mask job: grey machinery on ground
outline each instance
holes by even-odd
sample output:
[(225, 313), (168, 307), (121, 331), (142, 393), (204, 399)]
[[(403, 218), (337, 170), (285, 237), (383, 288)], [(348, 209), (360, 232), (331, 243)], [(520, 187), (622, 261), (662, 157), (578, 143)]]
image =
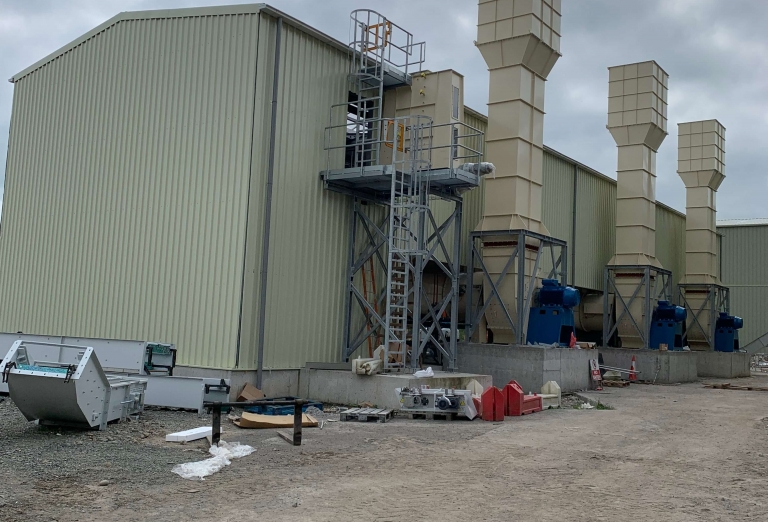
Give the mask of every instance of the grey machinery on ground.
[[(146, 377), (111, 374), (105, 373), (92, 347), (17, 340), (0, 364), (3, 382), (7, 382), (11, 398), (25, 417), (40, 424), (104, 430), (108, 422), (125, 419), (129, 415), (143, 412), (147, 381)], [(43, 349), (35, 351), (35, 359), (30, 353), (28, 345)]]

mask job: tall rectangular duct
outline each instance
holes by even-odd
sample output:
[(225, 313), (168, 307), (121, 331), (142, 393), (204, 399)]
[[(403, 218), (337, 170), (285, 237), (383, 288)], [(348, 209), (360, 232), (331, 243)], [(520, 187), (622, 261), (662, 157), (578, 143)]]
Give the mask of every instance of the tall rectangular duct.
[[(561, 0), (479, 0), (477, 45), (489, 69), (490, 79), (485, 159), (496, 166), (495, 176), (485, 178), (485, 202), (482, 219), (476, 229), (480, 231), (505, 231), (523, 229), (546, 235), (550, 234), (542, 222), (542, 189), (544, 90), (545, 81), (560, 56)], [(507, 237), (501, 235), (484, 239), (483, 260), (491, 276), (495, 279), (501, 274), (516, 245)], [(509, 325), (502, 317), (501, 305), (494, 301), (485, 313), (488, 327), (493, 330), (495, 342), (513, 342), (514, 337)], [(516, 315), (517, 277), (506, 277), (498, 289), (511, 315)], [(532, 276), (533, 263), (527, 251), (526, 276)], [(486, 284), (486, 298), (491, 294)], [(518, 271), (512, 268), (510, 276)]]
[(686, 272), (681, 284), (720, 284), (717, 267), (716, 200), (716, 193), (725, 176), (725, 128), (716, 120), (708, 120), (678, 124), (678, 174), (682, 179), (686, 187)]
[(681, 289), (688, 305), (694, 313), (688, 313), (688, 345), (695, 350), (711, 350), (711, 343), (707, 341), (705, 333), (711, 331), (714, 317), (706, 313), (699, 314), (695, 320), (699, 323), (694, 326), (694, 314), (704, 305), (706, 300), (715, 298), (712, 286), (721, 285), (718, 275), (716, 220), (716, 193), (725, 176), (725, 129), (716, 119), (678, 124), (678, 173), (686, 187), (686, 270), (684, 278), (680, 281)]
[[(608, 265), (662, 268), (655, 256), (655, 174), (656, 152), (667, 135), (667, 98), (668, 76), (654, 60), (609, 68), (608, 128), (618, 148), (616, 228), (616, 251)], [(642, 280), (639, 270), (616, 271), (616, 284), (618, 293), (627, 304), (635, 294), (630, 310), (617, 325), (623, 347), (641, 348), (645, 345), (633, 322), (640, 326), (647, 325), (645, 314), (655, 306), (655, 301), (647, 308), (645, 291), (635, 292)], [(625, 311), (621, 301), (617, 299), (617, 318)]]

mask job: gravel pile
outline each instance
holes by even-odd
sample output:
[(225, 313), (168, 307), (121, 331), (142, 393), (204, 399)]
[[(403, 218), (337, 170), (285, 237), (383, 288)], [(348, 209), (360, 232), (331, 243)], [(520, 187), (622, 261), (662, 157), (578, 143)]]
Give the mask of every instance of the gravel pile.
[(207, 417), (200, 418), (195, 412), (148, 410), (138, 419), (110, 424), (105, 431), (90, 431), (40, 426), (26, 420), (8, 397), (0, 405), (0, 463), (0, 477), (24, 478), (31, 481), (76, 478), (78, 482), (98, 484), (102, 481), (128, 480), (139, 475), (144, 482), (155, 480), (160, 483), (168, 478), (167, 472), (175, 464), (198, 459), (208, 449), (205, 439), (184, 445), (173, 445), (164, 442), (165, 434), (205, 425), (210, 422)]

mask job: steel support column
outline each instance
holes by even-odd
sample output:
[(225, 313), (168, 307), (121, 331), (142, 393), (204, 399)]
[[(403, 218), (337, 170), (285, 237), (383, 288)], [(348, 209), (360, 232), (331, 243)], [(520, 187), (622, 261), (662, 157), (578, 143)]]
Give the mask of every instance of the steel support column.
[[(411, 331), (411, 359), (408, 367), (412, 369), (418, 366), (419, 357), (429, 342), (433, 343), (446, 361), (445, 365), (448, 370), (456, 370), (458, 326), (459, 281), (460, 271), (462, 202), (461, 198), (453, 198), (454, 212), (439, 224), (426, 204), (421, 223), (416, 225), (421, 233), (413, 235), (423, 255), (413, 256), (414, 280), (409, 296)], [(386, 328), (386, 320), (383, 314), (376, 312), (373, 305), (365, 300), (365, 291), (357, 285), (358, 274), (369, 259), (375, 256), (377, 269), (386, 272), (387, 225), (389, 221), (389, 207), (368, 202), (365, 206), (359, 198), (354, 205), (351, 222), (347, 275), (347, 295), (345, 301), (342, 359), (347, 360), (371, 336), (376, 336)], [(424, 271), (430, 262), (438, 268), (450, 284), (450, 291), (437, 303), (430, 302), (423, 288)], [(451, 335), (444, 335), (440, 326), (440, 320), (444, 313), (449, 313), (451, 320)], [(386, 214), (379, 216), (381, 224), (376, 224), (366, 209), (386, 209)], [(383, 288), (377, 290), (377, 302), (381, 311), (386, 294)], [(450, 236), (453, 240), (452, 249), (447, 248), (447, 240)], [(425, 316), (421, 314), (422, 302), (427, 303)]]
[[(468, 261), (467, 284), (469, 293), (465, 313), (465, 338), (470, 339), (477, 327), (480, 319), (494, 299), (498, 300), (505, 318), (514, 334), (516, 344), (524, 344), (527, 330), (527, 321), (542, 255), (548, 249), (552, 266), (544, 278), (555, 279), (562, 285), (567, 285), (567, 242), (558, 239), (526, 230), (519, 229), (500, 231), (475, 231), (470, 234), (468, 249)], [(495, 281), (484, 264), (481, 250), (477, 248), (477, 243), (489, 238), (496, 242), (501, 237), (509, 238), (513, 248), (504, 268)], [(515, 263), (517, 264), (516, 273), (517, 283), (516, 296), (517, 312), (513, 319), (499, 292), (500, 286)], [(484, 282), (489, 284), (491, 296), (479, 296), (475, 303), (472, 293), (475, 267), (480, 269)], [(532, 274), (525, 274), (526, 243), (537, 244), (530, 249), (536, 252)], [(529, 287), (526, 292), (526, 281)]]
[[(611, 265), (604, 268), (603, 313), (603, 346), (608, 346), (608, 342), (613, 334), (617, 332), (620, 321), (626, 316), (643, 343), (643, 348), (649, 349), (651, 321), (653, 309), (652, 303), (661, 300), (672, 300), (672, 275), (671, 271), (647, 265)], [(636, 274), (640, 279), (628, 301), (623, 298), (616, 285), (616, 279), (617, 273), (625, 273)], [(643, 305), (643, 314), (644, 320), (642, 326), (637, 321), (630, 312), (631, 307), (642, 291)], [(614, 294), (617, 311), (617, 316), (612, 327), (609, 322), (610, 294)]]

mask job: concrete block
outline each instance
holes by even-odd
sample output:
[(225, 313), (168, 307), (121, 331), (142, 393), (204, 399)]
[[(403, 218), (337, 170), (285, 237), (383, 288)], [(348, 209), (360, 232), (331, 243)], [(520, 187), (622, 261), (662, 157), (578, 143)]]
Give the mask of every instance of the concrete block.
[(307, 398), (333, 404), (356, 405), (367, 401), (380, 408), (400, 409), (399, 399), (395, 393), (395, 388), (412, 387), (418, 388), (424, 385), (436, 388), (468, 389), (471, 380), (476, 380), (485, 390), (493, 384), (490, 376), (464, 373), (435, 372), (435, 376), (430, 378), (416, 378), (410, 374), (381, 374), (369, 376), (354, 374), (350, 371), (312, 369), (308, 368), (303, 373), (302, 377), (307, 383), (302, 382), (302, 389), (306, 386)]
[(632, 357), (636, 357), (636, 368), (639, 380), (654, 381), (659, 384), (668, 384), (698, 381), (697, 363), (696, 352), (691, 352), (612, 348), (600, 348), (599, 351), (602, 356), (605, 365), (629, 370)]
[(543, 409), (556, 408), (561, 408), (561, 389), (557, 382), (553, 381), (547, 381), (541, 389), (541, 395), (543, 402)]
[(750, 365), (751, 354), (743, 352), (737, 352), (729, 353), (709, 351), (699, 351), (695, 352), (697, 359), (697, 370), (699, 377), (734, 378), (743, 377), (747, 377), (751, 376)]
[(517, 381), (525, 392), (538, 392), (547, 381), (556, 381), (564, 392), (569, 392), (588, 389), (590, 384), (589, 359), (597, 359), (597, 351), (565, 348), (546, 348), (529, 346), (502, 345), (470, 343), (460, 343), (458, 349), (458, 367), (463, 371), (491, 375), (494, 386), (503, 387), (512, 380)]

